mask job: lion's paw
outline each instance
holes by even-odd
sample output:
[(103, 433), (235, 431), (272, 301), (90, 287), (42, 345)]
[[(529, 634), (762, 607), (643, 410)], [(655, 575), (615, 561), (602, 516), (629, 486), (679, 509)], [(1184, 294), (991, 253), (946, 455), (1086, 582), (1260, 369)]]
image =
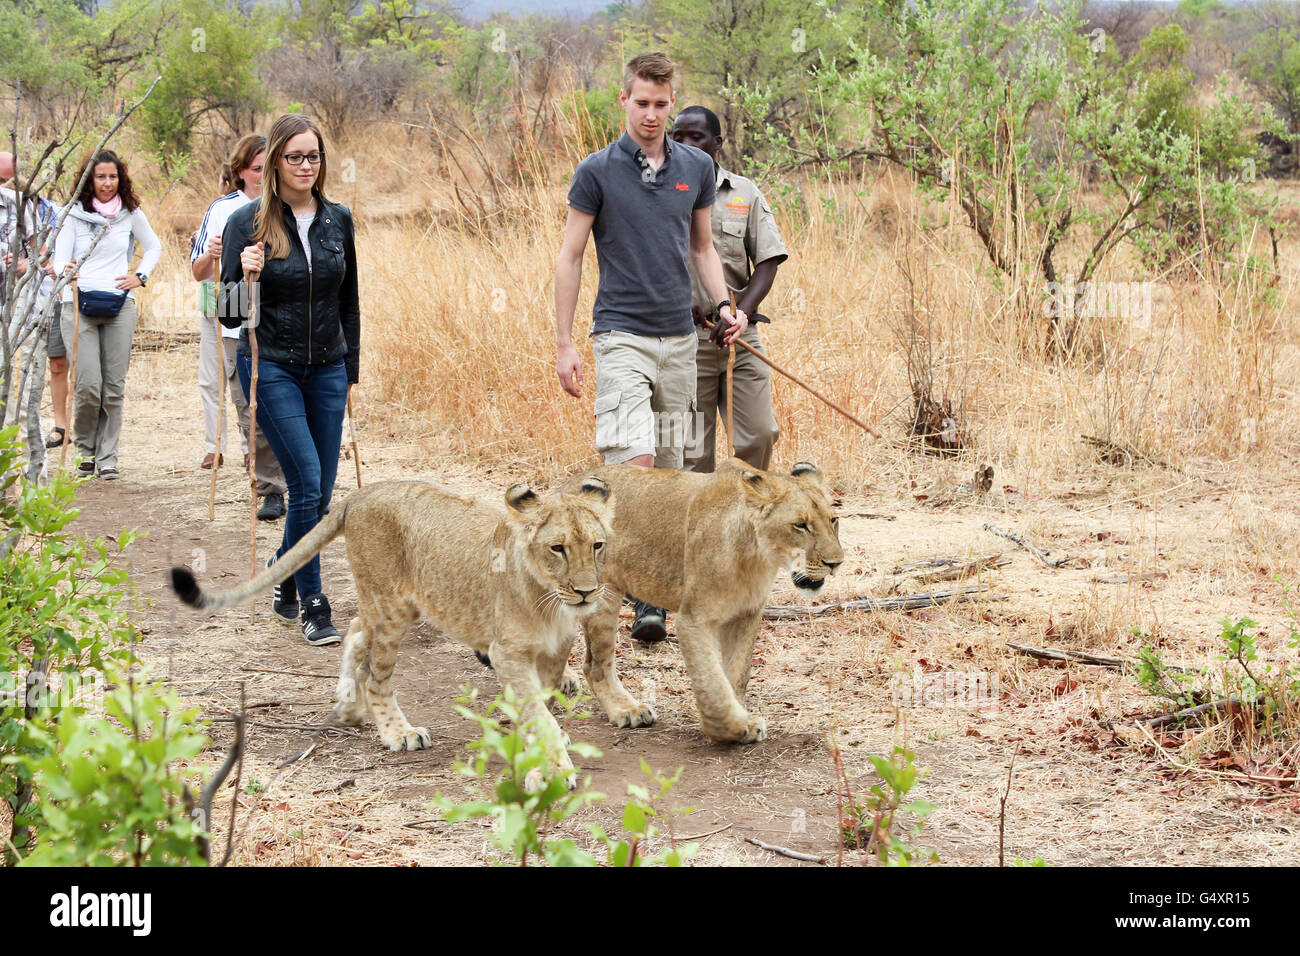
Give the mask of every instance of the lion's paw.
[(354, 703), (345, 706), (341, 702), (336, 708), (334, 714), (335, 720), (339, 723), (345, 726), (357, 726), (361, 724), (365, 717), (365, 709), (358, 706)]
[(562, 694), (567, 698), (573, 697), (579, 693), (581, 688), (579, 683), (577, 674), (571, 668), (566, 666), (561, 681), (559, 689)]
[(405, 732), (397, 736), (383, 738), (385, 744), (391, 751), (412, 751), (421, 750), (431, 746), (432, 736), (428, 729), (423, 727), (409, 727)]
[(620, 728), (634, 728), (653, 725), (657, 719), (657, 715), (652, 707), (633, 700), (631, 706), (624, 708), (618, 708), (610, 713), (610, 720), (613, 726)]
[(754, 743), (764, 741), (767, 737), (767, 733), (765, 719), (761, 716), (752, 716), (749, 721), (744, 735), (740, 739), (739, 743)]
[[(547, 779), (540, 768), (532, 768), (525, 777), (524, 788), (526, 792), (535, 794), (540, 792), (546, 787)], [(572, 772), (565, 780), (567, 790), (571, 791), (576, 789), (578, 785), (577, 774)]]

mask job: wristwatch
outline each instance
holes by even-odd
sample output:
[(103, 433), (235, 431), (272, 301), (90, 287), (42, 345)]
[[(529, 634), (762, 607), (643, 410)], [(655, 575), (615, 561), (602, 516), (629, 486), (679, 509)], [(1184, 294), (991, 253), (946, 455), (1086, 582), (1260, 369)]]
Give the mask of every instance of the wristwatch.
[[(732, 307), (732, 301), (728, 298), (720, 301), (716, 306), (715, 311), (719, 312), (723, 306)], [(734, 313), (734, 307), (733, 310)]]
[(135, 275), (140, 281), (142, 287), (147, 287), (147, 282), (148, 277), (146, 274), (137, 272)]

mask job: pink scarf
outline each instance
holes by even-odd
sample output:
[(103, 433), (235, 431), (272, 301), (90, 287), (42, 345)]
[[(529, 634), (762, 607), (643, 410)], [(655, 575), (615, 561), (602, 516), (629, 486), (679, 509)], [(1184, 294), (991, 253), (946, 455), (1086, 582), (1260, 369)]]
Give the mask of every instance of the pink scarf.
[(108, 219), (114, 218), (122, 209), (122, 200), (120, 195), (115, 194), (111, 200), (107, 202), (102, 202), (97, 198), (92, 197), (92, 203), (96, 212)]

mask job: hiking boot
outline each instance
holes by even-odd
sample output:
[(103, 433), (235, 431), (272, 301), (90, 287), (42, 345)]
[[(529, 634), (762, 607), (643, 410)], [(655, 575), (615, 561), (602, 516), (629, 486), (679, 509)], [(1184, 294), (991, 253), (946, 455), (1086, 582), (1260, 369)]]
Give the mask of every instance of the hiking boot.
[[(273, 589), (273, 612), (282, 620), (292, 623), (298, 620), (300, 609), (294, 578), (290, 576), (285, 580), (275, 585)], [(268, 569), (274, 564), (276, 559), (274, 555), (265, 562)]]
[(261, 521), (272, 521), (284, 517), (286, 511), (283, 494), (278, 493), (269, 493), (263, 497), (262, 503), (257, 512), (257, 519)]
[(647, 643), (656, 643), (665, 640), (667, 636), (666, 627), (667, 615), (665, 610), (637, 599), (634, 603), (635, 617), (631, 633), (634, 639)]
[(81, 461), (77, 467), (77, 472), (79, 476), (92, 477), (95, 473), (95, 463), (93, 459), (88, 458)]
[(339, 644), (342, 639), (339, 632), (332, 622), (330, 606), (324, 593), (312, 595), (304, 600), (301, 625), (304, 638), (307, 642), (315, 646)]
[(103, 480), (116, 480), (120, 478), (120, 473), (116, 467), (110, 467), (106, 468), (98, 469), (98, 477)]

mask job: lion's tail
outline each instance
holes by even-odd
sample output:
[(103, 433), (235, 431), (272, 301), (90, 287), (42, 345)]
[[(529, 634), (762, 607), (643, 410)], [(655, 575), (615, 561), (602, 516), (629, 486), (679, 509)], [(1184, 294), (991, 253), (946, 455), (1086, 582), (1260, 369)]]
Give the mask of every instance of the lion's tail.
[(231, 590), (219, 593), (205, 593), (187, 566), (174, 566), (170, 573), (172, 587), (183, 602), (195, 608), (206, 610), (225, 608), (242, 603), (289, 577), (304, 566), (332, 540), (344, 533), (344, 524), (348, 508), (355, 495), (319, 521), (315, 528), (306, 535), (271, 566), (244, 584)]

